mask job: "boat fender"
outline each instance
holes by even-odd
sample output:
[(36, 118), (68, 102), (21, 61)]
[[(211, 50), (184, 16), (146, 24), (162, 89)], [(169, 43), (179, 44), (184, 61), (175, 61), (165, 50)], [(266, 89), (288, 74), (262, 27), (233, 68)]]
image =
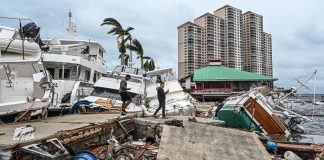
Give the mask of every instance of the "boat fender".
[(61, 100), (61, 103), (65, 103), (70, 102), (71, 92), (67, 93), (66, 93)]
[(268, 142), (267, 140), (266, 146), (267, 150), (272, 151), (270, 152), (274, 152), (278, 151), (277, 144), (274, 142), (269, 140)]
[(286, 118), (287, 120), (289, 117), (289, 113), (287, 111), (283, 111), (282, 113)]
[(81, 151), (74, 156), (73, 159), (74, 160), (97, 160), (98, 158), (92, 153), (88, 151), (82, 150), (84, 151)]

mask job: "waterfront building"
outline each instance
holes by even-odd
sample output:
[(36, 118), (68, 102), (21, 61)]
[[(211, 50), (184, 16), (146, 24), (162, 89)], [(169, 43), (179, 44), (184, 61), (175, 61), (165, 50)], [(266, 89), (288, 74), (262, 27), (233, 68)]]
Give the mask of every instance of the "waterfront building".
[(262, 34), (262, 44), (263, 66), (263, 74), (267, 76), (273, 76), (273, 72), (272, 57), (272, 39), (271, 34), (264, 32)]
[(206, 56), (204, 50), (205, 50), (203, 44), (202, 46), (203, 36), (204, 29), (200, 26), (191, 22), (187, 22), (182, 25), (178, 27), (178, 53), (179, 51), (178, 58), (178, 77), (183, 77), (192, 73), (197, 69), (202, 67), (205, 62)]
[(243, 36), (242, 32), (243, 28), (242, 29), (243, 24), (242, 22), (243, 18), (242, 14), (242, 10), (233, 7), (229, 5), (226, 5), (214, 11), (214, 15), (215, 15), (223, 19), (224, 19), (224, 42), (225, 44), (224, 49), (224, 53), (225, 53), (223, 61), (225, 66), (241, 70), (243, 69), (242, 58), (243, 49), (242, 51), (243, 43)]
[(239, 70), (232, 68), (222, 66), (220, 61), (211, 61), (209, 65), (200, 69), (195, 70), (193, 74), (179, 80), (183, 88), (191, 90), (191, 95), (199, 99), (212, 99), (225, 98), (231, 95), (236, 94), (240, 92), (247, 91), (254, 87), (262, 85), (267, 86), (270, 88), (273, 88), (273, 81), (278, 80), (272, 77), (250, 72)]
[(262, 74), (265, 72), (265, 68), (263, 68), (265, 64), (263, 64), (264, 58), (265, 58), (262, 51), (262, 47), (263, 43), (262, 44), (263, 37), (262, 39), (263, 31), (263, 17), (260, 15), (249, 11), (243, 14), (243, 43), (244, 41), (243, 50), (243, 54), (244, 70), (247, 71)]
[(210, 13), (207, 13), (199, 17), (194, 20), (194, 23), (202, 27), (203, 28), (202, 40), (202, 44), (204, 44), (203, 50), (204, 60), (204, 67), (211, 60), (221, 60), (224, 55), (224, 20)]

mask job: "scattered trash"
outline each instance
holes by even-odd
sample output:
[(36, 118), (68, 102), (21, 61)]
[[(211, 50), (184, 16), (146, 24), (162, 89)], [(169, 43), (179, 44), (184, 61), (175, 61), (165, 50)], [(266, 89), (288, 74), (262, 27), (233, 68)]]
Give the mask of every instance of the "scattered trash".
[(266, 143), (266, 147), (269, 151), (273, 152), (277, 152), (278, 151), (277, 144), (271, 141), (269, 141)]
[(92, 153), (88, 151), (80, 151), (80, 152), (76, 154), (73, 158), (73, 160), (97, 160), (98, 158)]
[[(100, 145), (90, 150), (91, 155), (87, 152), (80, 152), (81, 156), (80, 155), (74, 158), (76, 160), (81, 157), (85, 159), (86, 157), (90, 157), (94, 158), (95, 157), (98, 159), (105, 159), (126, 160), (130, 160), (151, 159), (156, 159), (157, 154), (158, 150), (158, 145), (153, 137), (147, 137), (144, 142), (144, 138), (137, 141), (132, 142), (131, 143), (132, 139), (126, 138), (122, 140), (118, 141), (116, 140), (114, 136), (111, 136), (113, 137), (109, 140), (108, 140), (106, 145)], [(121, 141), (125, 141), (124, 143), (120, 143)], [(91, 159), (89, 158), (89, 160), (93, 160)]]
[(317, 154), (315, 160), (324, 160), (324, 152), (320, 153), (322, 154)]
[(304, 160), (301, 158), (293, 152), (291, 151), (286, 151), (284, 154), (284, 158), (290, 160)]
[(25, 127), (20, 127), (15, 129), (14, 135), (12, 140), (17, 140), (21, 141), (33, 139), (35, 138), (34, 134), (35, 130), (34, 128), (28, 125)]
[(184, 121), (174, 119), (170, 121), (165, 121), (165, 124), (173, 126), (182, 127), (183, 128), (184, 127), (183, 122)]
[(62, 157), (70, 154), (60, 142), (57, 138), (53, 138), (53, 139), (46, 140), (42, 140), (39, 144), (32, 144), (25, 146), (21, 148), (22, 150), (31, 154), (33, 154), (46, 158), (52, 158), (50, 159)]

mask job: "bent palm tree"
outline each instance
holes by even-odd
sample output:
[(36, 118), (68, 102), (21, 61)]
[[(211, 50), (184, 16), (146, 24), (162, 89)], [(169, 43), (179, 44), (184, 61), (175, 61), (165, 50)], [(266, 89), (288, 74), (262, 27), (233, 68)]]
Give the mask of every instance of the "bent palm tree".
[(141, 69), (144, 69), (144, 64), (143, 62), (144, 58), (143, 60), (144, 55), (144, 51), (142, 46), (139, 40), (135, 39), (133, 39), (131, 44), (128, 44), (126, 47), (130, 50), (136, 52), (137, 56), (138, 55), (137, 59), (141, 58), (140, 59), (141, 63)]
[(126, 46), (127, 41), (132, 39), (130, 32), (130, 31), (134, 29), (135, 28), (129, 27), (128, 27), (125, 29), (124, 30), (122, 26), (116, 19), (112, 18), (108, 18), (104, 19), (102, 24), (101, 25), (101, 26), (105, 25), (109, 25), (113, 27), (106, 33), (108, 34), (117, 35), (117, 46), (120, 53), (121, 60), (121, 64), (125, 66)]

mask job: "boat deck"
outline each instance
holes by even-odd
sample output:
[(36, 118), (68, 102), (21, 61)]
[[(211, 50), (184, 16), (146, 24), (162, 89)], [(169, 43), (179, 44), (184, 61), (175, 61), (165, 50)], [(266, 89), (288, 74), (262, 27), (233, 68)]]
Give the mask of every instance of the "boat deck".
[[(69, 115), (57, 117), (51, 117), (41, 121), (34, 121), (21, 123), (11, 124), (4, 124), (0, 125), (0, 132), (2, 132), (0, 136), (0, 148), (10, 148), (18, 144), (23, 143), (40, 140), (54, 136), (57, 132), (65, 130), (71, 130), (79, 128), (88, 126), (92, 124), (101, 123), (106, 122), (120, 116), (120, 114), (76, 114), (74, 115)], [(31, 140), (20, 142), (16, 140), (12, 140), (14, 134), (15, 128), (21, 127), (25, 127), (26, 125), (30, 125), (35, 128), (35, 138)]]

